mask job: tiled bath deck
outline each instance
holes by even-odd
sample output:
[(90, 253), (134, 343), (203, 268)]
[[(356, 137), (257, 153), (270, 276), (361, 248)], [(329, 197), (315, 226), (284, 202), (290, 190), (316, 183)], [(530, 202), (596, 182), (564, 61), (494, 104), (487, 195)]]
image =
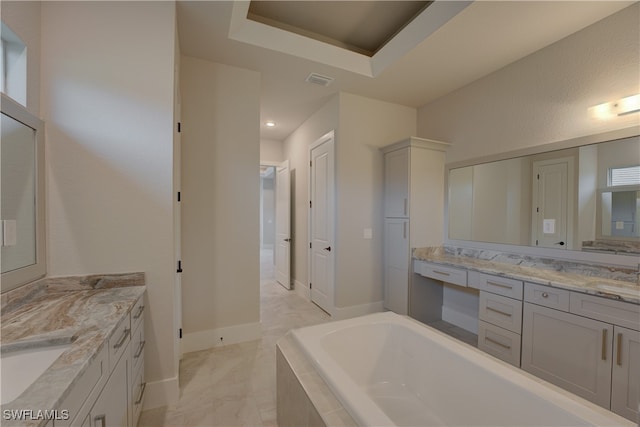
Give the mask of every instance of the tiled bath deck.
[(261, 308), (262, 338), (255, 341), (186, 354), (180, 364), (180, 399), (176, 404), (143, 412), (139, 422), (139, 427), (176, 426), (223, 426), (227, 427), (244, 426), (258, 427), (263, 426), (276, 426), (276, 341), (291, 329), (327, 322), (330, 317), (312, 303), (305, 300), (292, 291), (288, 291), (273, 280), (262, 280), (261, 289)]

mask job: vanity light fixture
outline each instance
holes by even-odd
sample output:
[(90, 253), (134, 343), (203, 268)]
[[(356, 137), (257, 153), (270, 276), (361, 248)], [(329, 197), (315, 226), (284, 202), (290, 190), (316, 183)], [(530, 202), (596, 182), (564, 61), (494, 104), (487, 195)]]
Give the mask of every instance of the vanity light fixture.
[(277, 124), (273, 121), (269, 121), (265, 122), (265, 124), (267, 127), (275, 127), (276, 125)]
[(640, 112), (640, 94), (629, 96), (613, 102), (602, 103), (588, 109), (595, 118), (602, 119), (610, 119), (614, 117)]

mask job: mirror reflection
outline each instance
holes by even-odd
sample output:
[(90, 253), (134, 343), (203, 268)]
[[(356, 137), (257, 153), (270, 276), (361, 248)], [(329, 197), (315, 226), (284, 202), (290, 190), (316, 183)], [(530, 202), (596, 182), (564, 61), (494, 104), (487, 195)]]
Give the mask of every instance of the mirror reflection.
[(599, 243), (609, 247), (619, 242), (626, 247), (640, 247), (640, 137), (629, 138), (463, 167), (449, 170), (448, 215), (448, 234), (450, 239), (574, 250), (593, 249)]
[(22, 268), (36, 263), (36, 149), (35, 130), (7, 115), (2, 112), (1, 125), (1, 202), (2, 259), (1, 266), (2, 273)]

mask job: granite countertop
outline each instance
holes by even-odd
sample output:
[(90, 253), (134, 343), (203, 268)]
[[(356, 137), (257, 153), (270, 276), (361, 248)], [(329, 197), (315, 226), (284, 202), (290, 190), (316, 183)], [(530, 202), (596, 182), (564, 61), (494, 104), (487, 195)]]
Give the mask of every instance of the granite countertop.
[(584, 265), (579, 263), (545, 259), (536, 259), (529, 257), (522, 257), (515, 255), (479, 254), (486, 251), (470, 251), (469, 256), (463, 251), (443, 247), (414, 248), (413, 255), (414, 259), (452, 267), (464, 268), (471, 271), (475, 271), (553, 287), (595, 295), (633, 303), (640, 304), (640, 285), (638, 281), (638, 272), (634, 270), (605, 266)]
[[(2, 414), (6, 410), (63, 410), (60, 406), (76, 382), (86, 370), (113, 333), (118, 323), (133, 307), (146, 290), (144, 273), (102, 275), (62, 278), (47, 278), (6, 293), (2, 295), (1, 334), (2, 354), (14, 351), (70, 343), (70, 347), (36, 380), (16, 399), (1, 406)], [(3, 418), (2, 425), (29, 426), (45, 425), (46, 420), (36, 420), (10, 421)]]

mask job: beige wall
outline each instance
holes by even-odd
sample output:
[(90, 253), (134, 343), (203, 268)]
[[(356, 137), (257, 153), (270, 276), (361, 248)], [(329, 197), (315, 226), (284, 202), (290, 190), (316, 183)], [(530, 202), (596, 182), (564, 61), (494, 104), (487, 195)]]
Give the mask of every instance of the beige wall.
[[(260, 75), (256, 72), (184, 56), (181, 63), (182, 124), (182, 249), (184, 272), (182, 277), (183, 289), (183, 324), (186, 335), (199, 336), (203, 348), (213, 346), (212, 341), (205, 345), (204, 341), (212, 338), (220, 328), (242, 325), (259, 325), (259, 192), (260, 186), (259, 169), (260, 155), (259, 132)], [(235, 337), (225, 337), (224, 343), (236, 341)], [(197, 342), (192, 342), (186, 350), (193, 349)], [(198, 333), (209, 335), (192, 335)]]
[[(345, 93), (340, 93), (332, 98), (285, 141), (285, 157), (290, 160), (295, 188), (293, 221), (294, 227), (294, 242), (292, 275), (298, 284), (308, 285), (308, 203), (309, 145), (330, 131), (336, 130), (335, 160), (336, 168), (335, 305), (337, 309), (358, 306), (363, 307), (343, 313), (366, 311), (368, 306), (382, 302), (382, 215), (383, 159), (379, 148), (412, 135), (416, 132), (416, 109)], [(364, 239), (363, 234), (365, 228), (373, 229), (373, 240)], [(337, 316), (349, 316), (338, 312)]]
[(40, 84), (41, 22), (41, 3), (36, 1), (9, 1), (3, 0), (1, 5), (2, 21), (15, 33), (20, 37), (27, 47), (27, 109), (37, 117), (41, 117), (40, 106)]
[(420, 108), (418, 114), (418, 134), (423, 137), (446, 141), (453, 144), (447, 154), (447, 162), (464, 160), (622, 128), (638, 124), (638, 116), (633, 114), (606, 121), (593, 119), (588, 112), (589, 107), (640, 92), (638, 69), (640, 62), (640, 3), (629, 7), (566, 38)]
[(283, 162), (285, 160), (284, 153), (284, 143), (281, 141), (264, 139), (260, 139), (260, 162), (275, 163)]
[(42, 111), (46, 126), (48, 209), (49, 276), (145, 271), (148, 292), (145, 322), (145, 375), (148, 382), (172, 380), (177, 393), (174, 320), (173, 187), (173, 137), (175, 5), (171, 2), (95, 2), (46, 3), (42, 3)]
[(298, 286), (308, 287), (308, 212), (309, 197), (308, 193), (309, 157), (308, 146), (327, 133), (338, 128), (339, 122), (339, 95), (333, 95), (326, 104), (310, 117), (284, 141), (284, 155), (290, 162), (292, 189), (291, 199), (292, 213), (291, 219), (293, 244), (291, 263), (291, 276)]
[[(336, 254), (335, 303), (338, 308), (368, 304), (383, 301), (382, 243), (383, 223), (383, 212), (382, 208), (384, 175), (383, 156), (378, 148), (415, 135), (417, 123), (416, 109), (346, 93), (340, 93), (340, 124), (336, 140)], [(364, 239), (363, 234), (365, 228), (373, 229), (373, 240)]]

